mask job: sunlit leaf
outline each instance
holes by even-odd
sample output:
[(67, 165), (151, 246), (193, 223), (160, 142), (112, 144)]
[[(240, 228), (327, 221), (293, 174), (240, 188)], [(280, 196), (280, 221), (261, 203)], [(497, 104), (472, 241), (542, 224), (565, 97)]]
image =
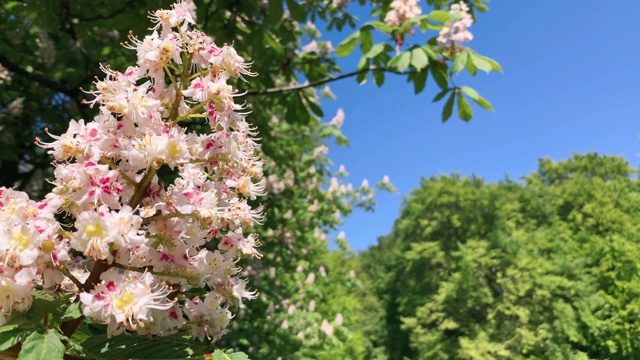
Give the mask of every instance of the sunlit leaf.
[(471, 120), (473, 116), (473, 112), (469, 104), (464, 97), (461, 92), (457, 92), (458, 112), (458, 116), (463, 120), (467, 122)]
[(429, 59), (423, 47), (415, 47), (411, 49), (411, 65), (417, 69), (419, 71), (427, 67), (429, 63)]
[(20, 360), (62, 360), (64, 356), (65, 346), (62, 342), (62, 334), (55, 330), (50, 329), (43, 334), (36, 332), (34, 332), (25, 339), (22, 345), (18, 358)]
[(358, 30), (349, 36), (338, 45), (336, 49), (336, 56), (343, 57), (349, 55), (355, 48), (360, 38), (360, 31)]
[(442, 121), (443, 123), (447, 121), (451, 116), (454, 104), (455, 94), (455, 92), (452, 92), (444, 106), (442, 113)]
[(451, 71), (455, 74), (459, 73), (465, 66), (467, 61), (468, 61), (468, 53), (465, 49), (457, 55), (454, 61), (452, 66)]

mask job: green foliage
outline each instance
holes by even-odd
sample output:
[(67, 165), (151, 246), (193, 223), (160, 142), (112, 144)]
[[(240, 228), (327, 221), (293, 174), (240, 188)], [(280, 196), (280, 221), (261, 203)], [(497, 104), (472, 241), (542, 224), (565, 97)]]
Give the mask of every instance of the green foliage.
[(640, 328), (636, 325), (640, 301), (640, 241), (640, 183), (630, 176), (636, 172), (622, 159), (589, 153), (558, 163), (541, 159), (539, 170), (524, 179), (524, 184), (506, 180), (497, 184), (485, 184), (480, 178), (440, 177), (423, 180), (420, 187), (411, 193), (391, 234), (380, 239), (380, 243), (362, 255), (364, 265), (385, 308), (387, 334), (376, 343), (385, 346), (390, 359), (509, 359), (532, 358), (628, 359), (640, 357)]
[[(85, 356), (96, 359), (119, 358), (152, 359), (179, 359), (202, 356), (213, 352), (214, 359), (218, 351), (214, 352), (212, 348), (208, 342), (194, 342), (192, 338), (183, 334), (177, 334), (161, 337), (157, 337), (150, 341), (147, 336), (131, 335), (117, 336), (110, 338), (103, 334), (88, 336), (85, 340), (80, 343)], [(230, 359), (243, 359), (241, 355), (237, 355)]]
[[(373, 190), (363, 187), (349, 191), (346, 176), (330, 171), (332, 163), (322, 152), (327, 143), (349, 144), (339, 128), (326, 122), (321, 100), (314, 86), (301, 86), (299, 79), (323, 85), (342, 74), (333, 54), (321, 54), (320, 50), (299, 51), (308, 40), (322, 45), (321, 33), (304, 22), (327, 23), (327, 30), (354, 31), (336, 48), (336, 56), (347, 56), (360, 45), (361, 56), (355, 76), (359, 84), (366, 81), (371, 70), (374, 83), (381, 87), (387, 75), (406, 76), (417, 94), (431, 88), (451, 94), (442, 114), (451, 117), (456, 89), (450, 82), (452, 55), (443, 53), (433, 41), (444, 21), (450, 20), (449, 5), (455, 1), (427, 0), (435, 10), (395, 29), (382, 21), (389, 8), (389, 0), (359, 1), (374, 8), (373, 20), (358, 25), (354, 16), (330, 1), (198, 0), (198, 27), (215, 38), (216, 44), (230, 43), (260, 76), (250, 81), (233, 84), (240, 92), (246, 92), (251, 122), (259, 131), (270, 195), (260, 200), (268, 217), (260, 228), (263, 260), (244, 264), (245, 274), (262, 295), (234, 318), (231, 331), (215, 347), (245, 350), (253, 359), (295, 359), (316, 358), (335, 359), (384, 358), (381, 346), (375, 344), (387, 333), (374, 325), (381, 303), (369, 291), (370, 282), (359, 270), (359, 261), (345, 248), (331, 253), (324, 236), (356, 207), (371, 209), (374, 203)], [(33, 145), (34, 137), (48, 138), (45, 128), (55, 135), (65, 132), (69, 119), (91, 119), (97, 111), (81, 104), (88, 96), (81, 89), (91, 89), (101, 63), (119, 71), (132, 63), (135, 54), (115, 44), (125, 41), (127, 32), (140, 36), (147, 32), (148, 23), (142, 20), (150, 10), (169, 5), (167, 1), (96, 0), (91, 2), (59, 0), (7, 1), (0, 9), (0, 63), (9, 70), (11, 81), (0, 84), (0, 186), (14, 186), (38, 198), (49, 190), (45, 179), (51, 176), (50, 155)], [(215, 350), (197, 341), (188, 342), (180, 337), (155, 338), (148, 344), (137, 336), (106, 340), (104, 327), (83, 323), (67, 344), (67, 352), (90, 357), (150, 356), (150, 346), (166, 349), (167, 356), (194, 356)], [(55, 299), (38, 295), (33, 309), (24, 315), (14, 314), (11, 324), (0, 328), (0, 350), (9, 350), (32, 333), (47, 334), (59, 325), (53, 319), (77, 318), (81, 312), (77, 305), (61, 306), (70, 299)], [(328, 276), (316, 276), (315, 283), (305, 283), (308, 273), (317, 273), (323, 265)], [(407, 43), (399, 44), (397, 38), (411, 27), (426, 34), (400, 37)], [(323, 319), (334, 325), (333, 337), (319, 330)], [(20, 112), (9, 112), (10, 105), (21, 98), (23, 106)], [(483, 0), (473, 0), (472, 9), (483, 10)], [(185, 125), (197, 131), (203, 124), (185, 121)], [(335, 325), (336, 314), (342, 314), (344, 325)], [(393, 191), (393, 185), (381, 183), (380, 189)], [(367, 317), (358, 311), (361, 304), (368, 310)], [(297, 304), (299, 310), (289, 314), (288, 307)], [(230, 356), (217, 350), (213, 358)], [(386, 33), (389, 38), (379, 39), (378, 33)], [(470, 110), (459, 114), (470, 119)], [(313, 300), (317, 305), (314, 311), (309, 305)], [(435, 82), (426, 82), (429, 74)], [(359, 275), (351, 278), (351, 269)]]
[(36, 332), (31, 333), (24, 341), (18, 357), (21, 360), (50, 360), (59, 360), (63, 359), (65, 348), (64, 344), (62, 342), (62, 334), (55, 330), (48, 330), (43, 334)]

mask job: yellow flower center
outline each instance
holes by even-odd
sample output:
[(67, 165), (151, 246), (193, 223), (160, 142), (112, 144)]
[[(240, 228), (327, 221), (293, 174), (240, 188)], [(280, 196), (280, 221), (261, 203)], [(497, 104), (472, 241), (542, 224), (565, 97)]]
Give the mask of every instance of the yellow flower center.
[(89, 225), (85, 227), (85, 235), (90, 238), (97, 238), (102, 237), (104, 231), (101, 225), (97, 223), (95, 223)]
[(31, 239), (20, 230), (19, 230), (13, 234), (12, 241), (12, 245), (20, 249), (26, 249), (29, 244)]
[(117, 308), (122, 311), (127, 308), (131, 306), (135, 299), (133, 294), (128, 290), (126, 290), (123, 294), (121, 298), (114, 301), (116, 308)]
[(170, 141), (168, 144), (167, 154), (170, 159), (174, 159), (181, 153), (182, 149), (181, 145), (176, 141)]

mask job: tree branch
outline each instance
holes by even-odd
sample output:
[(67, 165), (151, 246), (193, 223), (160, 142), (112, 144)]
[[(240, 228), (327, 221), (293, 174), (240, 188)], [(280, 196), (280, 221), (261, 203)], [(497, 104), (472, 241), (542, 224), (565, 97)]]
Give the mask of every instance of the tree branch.
[[(103, 273), (111, 267), (105, 260), (97, 260), (94, 265), (88, 277), (83, 285), (83, 287), (78, 290), (84, 292), (90, 292), (100, 281), (100, 277), (102, 273)], [(85, 318), (86, 316), (82, 315), (75, 319), (63, 322), (60, 326), (62, 333), (66, 336), (70, 338)], [(79, 301), (79, 297), (77, 297), (75, 301)]]
[(400, 75), (407, 75), (418, 72), (416, 70), (404, 72), (397, 71), (389, 68), (382, 68), (375, 66), (369, 66), (369, 67), (333, 77), (309, 83), (302, 84), (283, 87), (271, 88), (263, 90), (249, 91), (244, 94), (254, 96), (258, 95), (273, 94), (296, 91), (311, 87), (314, 87), (328, 83), (359, 75), (359, 74), (371, 71), (382, 71)]
[(0, 54), (0, 63), (9, 70), (15, 73), (28, 79), (39, 83), (51, 89), (65, 94), (71, 97), (73, 97), (77, 95), (78, 90), (73, 88), (68, 85), (51, 80), (39, 74), (35, 73), (31, 73), (22, 68), (18, 65), (14, 63), (5, 56)]
[(133, 7), (134, 6), (136, 1), (134, 0), (128, 0), (122, 8), (118, 9), (112, 13), (107, 15), (100, 15), (100, 14), (90, 17), (84, 17), (77, 15), (72, 15), (74, 14), (71, 15), (81, 21), (85, 21), (106, 20), (111, 19), (125, 12), (129, 7)]

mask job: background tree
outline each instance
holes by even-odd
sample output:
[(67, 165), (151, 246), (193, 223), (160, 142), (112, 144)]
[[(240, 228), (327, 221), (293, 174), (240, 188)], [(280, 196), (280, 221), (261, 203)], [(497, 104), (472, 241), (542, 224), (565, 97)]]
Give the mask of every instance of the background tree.
[(637, 318), (639, 279), (639, 184), (632, 176), (637, 173), (623, 158), (601, 156), (591, 153), (557, 163), (542, 159), (538, 171), (525, 178), (523, 183), (506, 180), (497, 184), (485, 184), (481, 179), (442, 176), (423, 180), (420, 187), (411, 193), (392, 232), (363, 255), (363, 261), (386, 311), (387, 336), (379, 344), (386, 346), (390, 359), (400, 359), (404, 356), (419, 359), (460, 358), (466, 359), (569, 358), (635, 358), (639, 353)]

